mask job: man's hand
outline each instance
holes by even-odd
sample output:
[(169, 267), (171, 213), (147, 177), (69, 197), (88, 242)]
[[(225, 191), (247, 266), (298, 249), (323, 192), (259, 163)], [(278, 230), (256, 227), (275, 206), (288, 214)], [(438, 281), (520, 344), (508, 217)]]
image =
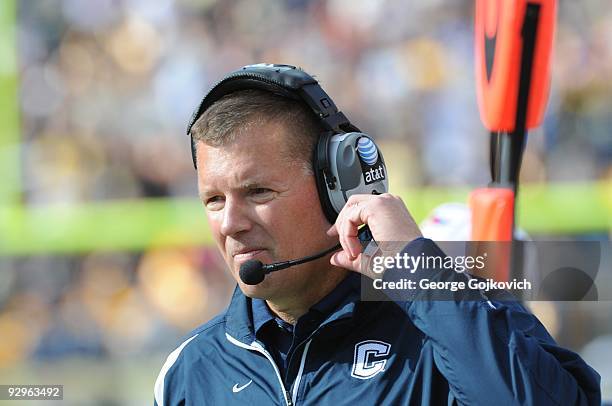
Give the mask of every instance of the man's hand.
[(358, 237), (358, 227), (364, 224), (368, 225), (374, 239), (378, 242), (400, 242), (407, 243), (423, 235), (401, 199), (402, 198), (387, 193), (379, 195), (360, 194), (350, 196), (346, 204), (339, 214), (335, 223), (326, 233), (331, 236), (338, 236), (343, 249), (332, 256), (330, 262), (334, 265), (357, 272), (361, 272), (361, 257), (362, 247)]

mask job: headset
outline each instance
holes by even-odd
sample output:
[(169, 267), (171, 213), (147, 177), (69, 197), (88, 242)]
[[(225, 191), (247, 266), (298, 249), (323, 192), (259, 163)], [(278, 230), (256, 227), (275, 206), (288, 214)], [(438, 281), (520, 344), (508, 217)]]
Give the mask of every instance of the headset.
[(191, 151), (194, 166), (197, 170), (196, 151), (196, 143), (191, 133), (192, 127), (205, 111), (224, 96), (236, 91), (251, 89), (259, 89), (304, 103), (322, 124), (323, 132), (319, 135), (312, 160), (319, 197), (323, 211), (329, 222), (333, 224), (349, 197), (354, 194), (380, 194), (388, 191), (388, 176), (383, 156), (373, 139), (368, 135), (363, 133), (338, 109), (333, 101), (313, 77), (301, 69), (290, 65), (263, 63), (245, 66), (230, 73), (211, 87), (193, 114), (187, 128), (187, 133), (191, 138)]

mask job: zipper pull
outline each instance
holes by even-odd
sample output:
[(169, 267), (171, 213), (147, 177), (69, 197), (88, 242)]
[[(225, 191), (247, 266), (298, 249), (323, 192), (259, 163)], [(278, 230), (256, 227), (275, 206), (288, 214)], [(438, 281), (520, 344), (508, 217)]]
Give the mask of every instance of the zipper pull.
[(286, 391), (285, 396), (286, 394), (287, 404), (289, 406), (293, 406), (292, 397), (290, 392), (288, 391)]

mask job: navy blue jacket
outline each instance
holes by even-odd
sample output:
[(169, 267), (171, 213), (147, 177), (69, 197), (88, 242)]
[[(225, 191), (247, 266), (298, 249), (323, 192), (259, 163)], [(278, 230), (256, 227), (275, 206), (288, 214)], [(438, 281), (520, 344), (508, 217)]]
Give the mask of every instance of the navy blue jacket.
[[(516, 302), (498, 302), (487, 300), (434, 301), (418, 300), (407, 302), (379, 301), (360, 301), (359, 274), (351, 274), (356, 282), (352, 290), (310, 336), (298, 344), (300, 349), (289, 359), (286, 375), (282, 377), (266, 347), (255, 339), (250, 300), (237, 287), (227, 311), (197, 329), (168, 357), (155, 384), (155, 404), (159, 406), (180, 405), (405, 405), (437, 405), (454, 404), (477, 405), (598, 405), (601, 401), (599, 375), (576, 354), (557, 345), (537, 319)], [(440, 254), (439, 248), (428, 239), (408, 244), (405, 251), (412, 255)]]

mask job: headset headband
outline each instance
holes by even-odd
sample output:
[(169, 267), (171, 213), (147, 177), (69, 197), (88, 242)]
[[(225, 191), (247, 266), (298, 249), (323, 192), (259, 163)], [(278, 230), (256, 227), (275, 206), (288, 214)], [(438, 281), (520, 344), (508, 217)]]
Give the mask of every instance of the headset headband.
[(360, 131), (348, 119), (343, 113), (338, 110), (335, 104), (314, 78), (302, 70), (293, 66), (277, 64), (257, 64), (245, 66), (238, 70), (232, 72), (214, 85), (205, 96), (192, 116), (187, 128), (187, 133), (191, 138), (191, 147), (194, 166), (197, 170), (195, 143), (191, 134), (192, 127), (202, 114), (219, 99), (228, 94), (239, 90), (256, 89), (265, 90), (284, 97), (305, 102), (320, 121), (326, 131), (341, 132)]

